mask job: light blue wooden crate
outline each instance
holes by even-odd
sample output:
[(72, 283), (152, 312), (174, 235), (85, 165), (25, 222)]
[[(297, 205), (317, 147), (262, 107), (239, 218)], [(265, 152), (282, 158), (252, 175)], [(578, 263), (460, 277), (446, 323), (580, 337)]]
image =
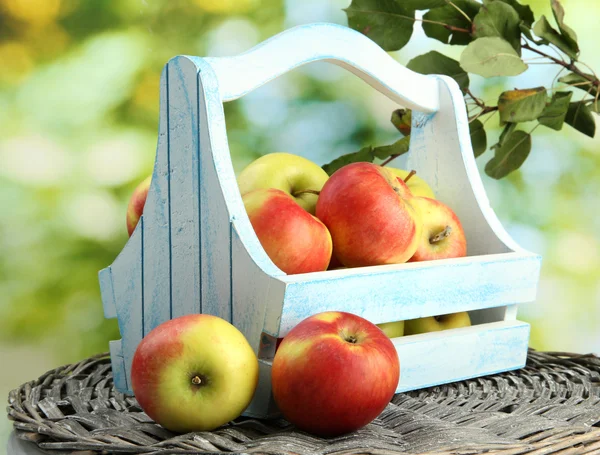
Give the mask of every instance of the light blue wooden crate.
[[(175, 57), (167, 63), (161, 78), (159, 135), (154, 171), (144, 212), (132, 236), (112, 265), (98, 273), (106, 318), (118, 318), (122, 339), (109, 343), (115, 384), (120, 391), (131, 393), (130, 370), (134, 351), (145, 334), (164, 321), (189, 313), (206, 313), (223, 317), (242, 331), (260, 359), (261, 377), (256, 395), (245, 415), (264, 417), (274, 413), (270, 385), (271, 350), (260, 350), (262, 336), (282, 337), (301, 320), (320, 311), (341, 310), (354, 313), (379, 323), (469, 310), (474, 325), (470, 327), (393, 339), (401, 361), (400, 392), (522, 367), (525, 363), (530, 325), (517, 320), (517, 305), (535, 301), (541, 257), (520, 248), (506, 233), (489, 204), (474, 159), (463, 97), (455, 81), (445, 76), (424, 76), (406, 69), (368, 38), (346, 27), (332, 24), (311, 24), (292, 28), (237, 56), (226, 58)], [(279, 270), (264, 252), (248, 220), (236, 182), (227, 141), (223, 103), (238, 98), (281, 75), (304, 64), (323, 60), (344, 67), (399, 104), (413, 109), (411, 143), (405, 168), (414, 169), (430, 184), (440, 200), (451, 206), (463, 222), (470, 256), (464, 258), (288, 275)]]

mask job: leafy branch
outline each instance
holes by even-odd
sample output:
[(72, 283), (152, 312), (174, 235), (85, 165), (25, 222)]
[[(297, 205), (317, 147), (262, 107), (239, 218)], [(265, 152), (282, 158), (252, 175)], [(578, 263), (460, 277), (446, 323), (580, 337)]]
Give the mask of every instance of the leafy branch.
[[(531, 151), (532, 133), (540, 125), (559, 131), (565, 123), (592, 138), (595, 134), (595, 122), (593, 113), (599, 114), (600, 81), (595, 72), (580, 59), (576, 33), (564, 21), (564, 11), (558, 0), (550, 0), (555, 24), (554, 28), (544, 15), (536, 21), (532, 9), (516, 0), (483, 0), (483, 5), (474, 0), (407, 0), (399, 1), (377, 0), (353, 0), (346, 10), (349, 26), (368, 36), (387, 51), (399, 50), (410, 41), (415, 21), (421, 21), (426, 35), (445, 44), (464, 46), (459, 62), (435, 50), (419, 56), (408, 62), (407, 67), (417, 73), (447, 75), (454, 79), (463, 92), (468, 115), (472, 146), (476, 158), (488, 151), (485, 125), (497, 113), (503, 130), (497, 143), (488, 148), (495, 154), (486, 162), (485, 171), (491, 178), (501, 179), (522, 165)], [(469, 74), (476, 74), (485, 77), (514, 77), (527, 70), (531, 64), (557, 65), (559, 69), (550, 87), (538, 87), (509, 90), (500, 94), (496, 104), (488, 104), (471, 92)], [(412, 124), (410, 111), (399, 109), (392, 113), (391, 120), (403, 137), (391, 146), (376, 147), (368, 146), (357, 152), (338, 158), (323, 168), (331, 174), (338, 168), (353, 161), (374, 161), (379, 158), (384, 166), (407, 151)], [(536, 125), (528, 132), (518, 129), (519, 123), (537, 121)], [(522, 57), (523, 49), (536, 56), (526, 59)], [(426, 11), (422, 18), (416, 18), (416, 10)], [(578, 100), (572, 101), (577, 92), (583, 95)]]

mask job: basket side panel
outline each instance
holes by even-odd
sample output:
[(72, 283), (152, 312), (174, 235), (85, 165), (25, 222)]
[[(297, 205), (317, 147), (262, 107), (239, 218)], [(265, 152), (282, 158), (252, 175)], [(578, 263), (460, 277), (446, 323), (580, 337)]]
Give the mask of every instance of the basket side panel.
[(539, 257), (532, 254), (507, 253), (507, 254), (414, 263), (351, 270), (340, 270), (297, 276), (287, 276), (282, 279), (288, 283), (281, 320), (267, 319), (265, 330), (276, 336), (283, 336), (304, 318), (322, 311), (345, 311), (357, 314), (375, 323), (389, 322), (529, 302), (535, 301), (540, 267)]
[(171, 318), (171, 218), (170, 214), (171, 206), (171, 195), (169, 167), (170, 163), (168, 134), (169, 128), (169, 98), (168, 65), (166, 65), (161, 76), (159, 129), (155, 162), (151, 184), (144, 207), (144, 284), (144, 336), (160, 324)]
[(229, 156), (229, 149), (225, 143), (225, 150), (221, 150), (222, 146), (215, 137), (225, 130), (223, 107), (218, 94), (218, 88), (212, 72), (202, 70), (203, 62), (194, 62), (200, 69), (197, 79), (199, 97), (198, 102), (200, 117), (200, 178), (201, 236), (201, 296), (203, 313), (215, 315), (231, 322), (233, 301), (232, 294), (232, 232), (231, 219), (219, 177), (222, 165), (223, 155)]
[(118, 324), (122, 339), (121, 344), (122, 357), (125, 365), (126, 375), (126, 387), (129, 391), (131, 387), (131, 366), (134, 353), (144, 334), (144, 300), (143, 263), (143, 246), (144, 216), (142, 215), (137, 226), (125, 247), (111, 266), (114, 295), (117, 311)]
[(414, 113), (412, 123), (410, 153), (407, 163), (408, 169), (413, 169), (431, 185), (438, 199), (452, 208), (460, 219), (467, 239), (468, 256), (509, 252), (522, 250), (510, 237), (502, 227), (489, 203), (474, 157), (470, 136), (468, 118), (461, 91), (455, 81), (445, 76), (440, 78), (439, 90), (440, 110), (434, 115)]
[(397, 350), (401, 365), (401, 375), (397, 392), (402, 392), (515, 369), (523, 367), (526, 363), (530, 325), (519, 321), (505, 321), (494, 323), (440, 332), (397, 338), (392, 340)]
[(168, 137), (170, 154), (171, 234), (171, 247), (172, 317), (176, 317), (201, 312), (200, 297), (200, 245), (198, 179), (198, 164), (199, 152), (197, 67), (186, 58), (174, 58), (168, 64), (169, 122)]

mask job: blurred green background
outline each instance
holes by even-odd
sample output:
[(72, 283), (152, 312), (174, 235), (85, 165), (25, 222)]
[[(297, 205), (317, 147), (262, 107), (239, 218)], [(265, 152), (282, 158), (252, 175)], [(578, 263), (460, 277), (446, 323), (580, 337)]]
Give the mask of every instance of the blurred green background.
[[(152, 171), (157, 136), (159, 72), (170, 57), (181, 54), (220, 56), (238, 53), (284, 29), (302, 23), (328, 21), (347, 25), (344, 11), (350, 0), (170, 0), (0, 0), (0, 243), (0, 395), (58, 365), (107, 350), (109, 340), (120, 338), (115, 320), (104, 320), (96, 272), (111, 263), (127, 240), (125, 217), (128, 198), (136, 184)], [(600, 235), (600, 154), (599, 139), (589, 139), (567, 126), (559, 133), (541, 127), (535, 132), (532, 153), (522, 169), (497, 182), (482, 174), (491, 203), (507, 229), (523, 247), (544, 255), (538, 302), (520, 308), (520, 318), (532, 323), (531, 346), (537, 349), (600, 353)], [(228, 137), (236, 172), (261, 154), (278, 151), (302, 154), (320, 164), (370, 143), (382, 145), (398, 138), (388, 118), (396, 106), (354, 76), (337, 67), (320, 63), (303, 67), (226, 106)], [(600, 71), (600, 54), (597, 50), (597, 20), (600, 14), (600, 3), (583, 0), (563, 0), (567, 23), (578, 32), (583, 61)], [(550, 85), (558, 67), (534, 64), (529, 71), (517, 78), (485, 80), (474, 75), (476, 94), (492, 104), (502, 89)], [(392, 55), (403, 63), (427, 50), (438, 49), (456, 58), (462, 48), (450, 48), (425, 37), (418, 22), (410, 45)], [(537, 16), (550, 13), (549, 0), (528, 2)], [(0, 419), (0, 448), (11, 428), (5, 418)], [(500, 133), (496, 118), (487, 124), (497, 126), (488, 144)], [(490, 150), (479, 159), (480, 170), (491, 155)]]

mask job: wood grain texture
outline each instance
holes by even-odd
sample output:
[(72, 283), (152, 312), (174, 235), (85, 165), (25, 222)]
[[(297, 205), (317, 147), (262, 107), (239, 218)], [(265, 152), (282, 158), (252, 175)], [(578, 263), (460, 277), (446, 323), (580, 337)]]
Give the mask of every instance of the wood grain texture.
[(508, 253), (454, 259), (352, 269), (346, 269), (302, 275), (281, 277), (287, 286), (281, 319), (269, 318), (265, 331), (276, 336), (284, 336), (289, 330), (303, 319), (320, 311), (345, 311), (357, 314), (375, 323), (388, 322), (519, 303), (526, 303), (535, 300), (540, 269), (539, 258), (534, 254)]
[(169, 125), (168, 138), (170, 157), (171, 268), (172, 298), (171, 305), (173, 318), (193, 313), (201, 313), (200, 291), (200, 252), (199, 181), (198, 177), (199, 157), (198, 104), (197, 67), (186, 57), (176, 57), (168, 63), (168, 110)]
[[(119, 329), (122, 337), (121, 344), (121, 355), (125, 364), (126, 380), (126, 390), (130, 390), (131, 378), (131, 366), (134, 353), (144, 334), (144, 310), (143, 267), (144, 262), (143, 253), (143, 246), (144, 216), (142, 215), (129, 241), (111, 266), (114, 295), (116, 304)], [(116, 351), (120, 345), (112, 345)]]
[(503, 321), (481, 325), (392, 339), (401, 363), (401, 373), (397, 392), (402, 392), (520, 368), (525, 365), (526, 360), (530, 326), (526, 323), (515, 321)]
[(144, 335), (148, 334), (151, 330), (172, 317), (171, 302), (171, 219), (170, 168), (170, 153), (168, 136), (169, 124), (169, 86), (167, 65), (161, 75), (159, 127), (155, 161), (151, 184), (144, 208), (144, 217), (146, 221), (144, 225), (144, 322)]
[(400, 65), (388, 54), (374, 42), (358, 32), (344, 26), (320, 23), (297, 26), (285, 31), (269, 39), (238, 56), (206, 59), (216, 73), (219, 80), (222, 101), (230, 101), (240, 97), (283, 74), (308, 63), (324, 60), (345, 68), (394, 101), (409, 108), (425, 112), (434, 112), (438, 109), (437, 86), (435, 79), (412, 71)]

